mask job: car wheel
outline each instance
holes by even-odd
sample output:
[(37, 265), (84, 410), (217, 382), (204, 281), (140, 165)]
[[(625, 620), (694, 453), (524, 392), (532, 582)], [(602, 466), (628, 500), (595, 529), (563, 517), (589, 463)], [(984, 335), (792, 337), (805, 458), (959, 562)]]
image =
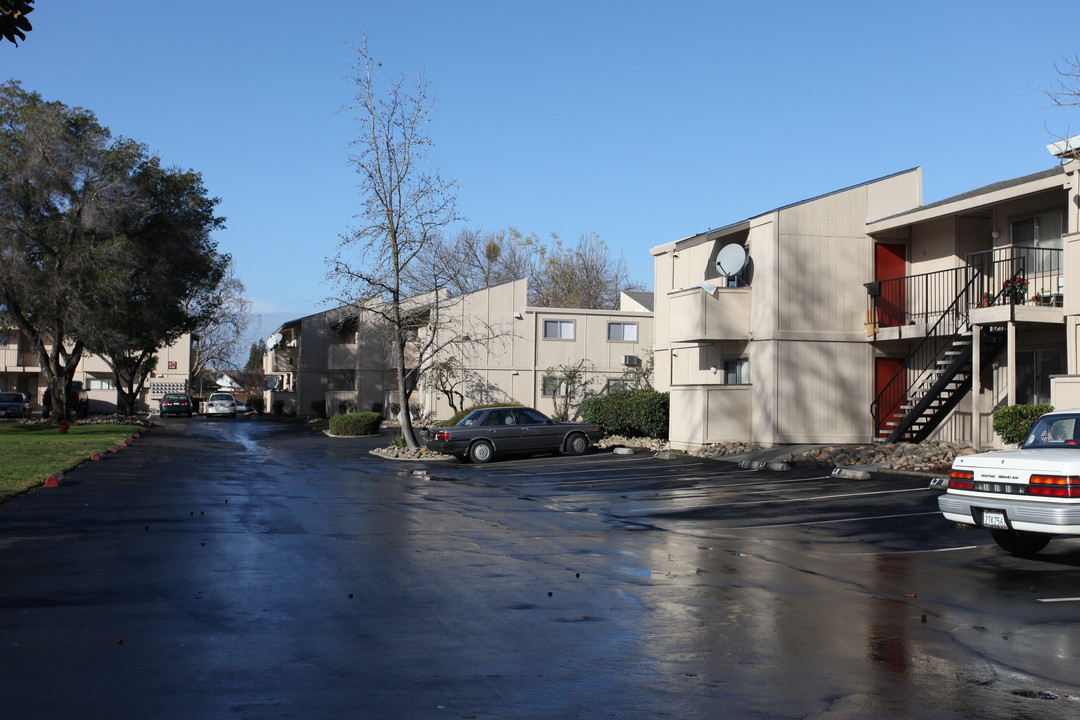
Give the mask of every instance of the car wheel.
[(479, 463), (487, 463), (492, 459), (494, 452), (492, 445), (485, 441), (480, 441), (473, 444), (469, 451), (469, 457), (472, 462)]
[(572, 434), (567, 440), (565, 444), (566, 452), (572, 455), (582, 455), (586, 450), (588, 446), (587, 438), (581, 434)]
[(1047, 546), (1051, 538), (1049, 534), (1044, 533), (1009, 530), (992, 530), (991, 533), (996, 543), (1003, 549), (1013, 554), (1020, 555), (1034, 555)]

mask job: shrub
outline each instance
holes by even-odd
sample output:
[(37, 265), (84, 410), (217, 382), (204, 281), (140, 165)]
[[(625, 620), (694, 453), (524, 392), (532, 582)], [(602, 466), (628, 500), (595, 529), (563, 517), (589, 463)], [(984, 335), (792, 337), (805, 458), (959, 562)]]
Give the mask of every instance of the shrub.
[(382, 415), (384, 411), (384, 405), (381, 401), (376, 401), (371, 403), (371, 411)]
[(403, 448), (407, 447), (407, 443), (405, 439), (404, 435), (398, 435), (391, 439), (390, 444), (392, 447)]
[(352, 402), (346, 399), (344, 399), (339, 401), (337, 406), (338, 414), (347, 414), (351, 413), (352, 409)]
[(254, 396), (248, 399), (248, 406), (257, 414), (262, 414), (265, 410), (265, 399), (261, 396)]
[(601, 426), (607, 433), (629, 437), (646, 437), (660, 439), (668, 439), (668, 424), (669, 394), (651, 390), (628, 390), (600, 396), (593, 396), (583, 401), (580, 410), (583, 421)]
[(356, 436), (377, 434), (383, 419), (381, 415), (371, 412), (364, 413), (353, 413), (336, 415), (330, 418), (329, 427), (330, 435)]
[(272, 402), (272, 414), (275, 416), (282, 416), (283, 414), (285, 404), (284, 400), (279, 399)]
[(1021, 445), (1039, 417), (1044, 414), (1053, 410), (1052, 406), (1048, 404), (1038, 404), (1034, 405), (1015, 405), (998, 408), (993, 415), (993, 429), (1005, 443)]
[(507, 402), (476, 405), (460, 410), (447, 420), (435, 423), (435, 426), (443, 427), (455, 425), (462, 419), (474, 410), (496, 407), (500, 407), (521, 406), (521, 403), (514, 401)]

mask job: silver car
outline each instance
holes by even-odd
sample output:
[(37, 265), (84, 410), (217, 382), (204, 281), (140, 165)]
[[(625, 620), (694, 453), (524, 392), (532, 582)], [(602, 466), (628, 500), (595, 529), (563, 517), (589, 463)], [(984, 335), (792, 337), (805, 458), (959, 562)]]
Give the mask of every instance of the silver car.
[(226, 415), (235, 418), (237, 414), (237, 403), (232, 394), (223, 392), (212, 393), (206, 404), (206, 408), (205, 412), (207, 417), (222, 415)]

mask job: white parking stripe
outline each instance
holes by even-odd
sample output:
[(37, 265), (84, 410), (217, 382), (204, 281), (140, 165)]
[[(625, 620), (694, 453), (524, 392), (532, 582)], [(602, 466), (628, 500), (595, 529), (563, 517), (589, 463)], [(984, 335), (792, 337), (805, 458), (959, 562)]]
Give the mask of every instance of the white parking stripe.
[(717, 528), (724, 530), (739, 530), (762, 529), (791, 527), (858, 522), (869, 520), (873, 520), (890, 519), (941, 514), (940, 511), (868, 517), (864, 516), (840, 519), (779, 524), (751, 526)]
[(840, 553), (835, 555), (839, 557), (850, 556), (868, 556), (891, 555), (937, 553), (978, 549), (979, 546), (969, 545), (971, 546), (961, 546), (944, 548), (903, 551), (886, 551), (858, 553)]
[[(924, 492), (930, 490), (927, 486), (907, 489), (863, 492), (864, 493), (845, 493), (832, 495), (779, 499), (773, 499), (726, 503), (714, 507), (731, 507), (753, 505), (778, 504), (798, 502), (803, 503), (814, 501), (830, 500), (834, 499), (916, 492)], [(633, 514), (645, 514), (666, 508), (659, 507), (655, 508), (646, 508)], [(709, 506), (694, 506), (697, 508), (704, 509)]]
[(1073, 602), (1080, 601), (1080, 597), (1067, 597), (1063, 598), (1038, 598), (1036, 601), (1046, 603), (1069, 602)]

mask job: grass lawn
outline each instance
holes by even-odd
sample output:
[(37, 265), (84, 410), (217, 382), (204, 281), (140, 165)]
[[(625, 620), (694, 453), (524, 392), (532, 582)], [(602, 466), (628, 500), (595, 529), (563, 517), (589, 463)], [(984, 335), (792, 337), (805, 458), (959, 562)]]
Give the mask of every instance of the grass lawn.
[(67, 434), (61, 435), (56, 425), (34, 425), (6, 423), (0, 425), (0, 501), (19, 495), (36, 486), (43, 484), (50, 474), (67, 471), (88, 460), (92, 454), (116, 445), (139, 430), (139, 426), (99, 424), (72, 425)]

